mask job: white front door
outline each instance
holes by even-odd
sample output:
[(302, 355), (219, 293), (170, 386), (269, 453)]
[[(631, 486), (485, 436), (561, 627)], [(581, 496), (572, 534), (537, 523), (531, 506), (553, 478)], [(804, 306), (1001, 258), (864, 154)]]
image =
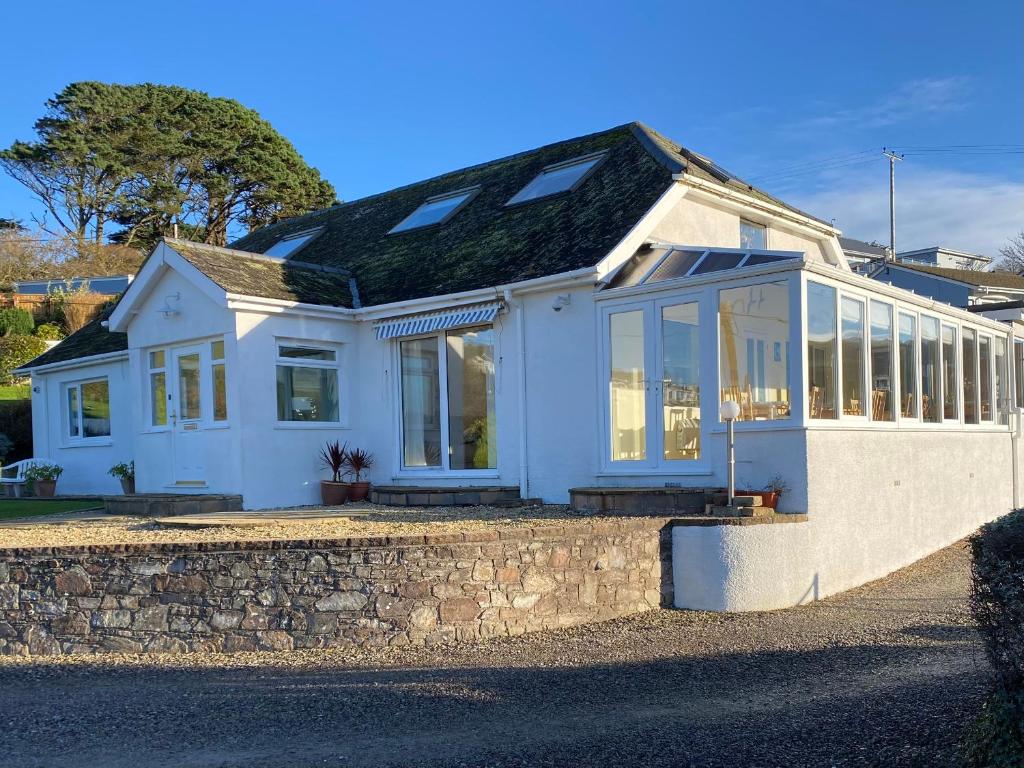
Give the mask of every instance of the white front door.
[(172, 428), (173, 474), (175, 485), (205, 485), (204, 451), (201, 426), (203, 410), (202, 379), (202, 346), (190, 346), (172, 349), (169, 389), (169, 416)]

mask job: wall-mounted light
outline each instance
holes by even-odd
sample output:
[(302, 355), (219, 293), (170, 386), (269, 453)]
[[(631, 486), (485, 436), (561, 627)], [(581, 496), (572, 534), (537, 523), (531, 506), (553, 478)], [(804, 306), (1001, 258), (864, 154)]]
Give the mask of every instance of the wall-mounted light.
[(552, 307), (555, 312), (560, 312), (562, 309), (571, 305), (571, 294), (563, 294), (555, 297)]
[(32, 387), (32, 391), (37, 394), (41, 392), (41, 387), (37, 385)]
[(176, 292), (165, 297), (164, 306), (156, 310), (166, 319), (176, 316), (180, 314), (180, 310), (170, 304), (172, 301), (176, 303), (180, 301), (181, 297), (180, 292)]

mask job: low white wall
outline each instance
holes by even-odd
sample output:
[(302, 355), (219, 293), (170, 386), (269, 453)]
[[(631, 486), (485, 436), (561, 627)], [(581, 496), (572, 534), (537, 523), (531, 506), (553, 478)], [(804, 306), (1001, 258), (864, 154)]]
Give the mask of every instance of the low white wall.
[[(112, 494), (121, 492), (119, 481), (108, 474), (108, 469), (116, 463), (130, 461), (133, 457), (133, 401), (129, 394), (127, 360), (78, 367), (66, 370), (35, 374), (32, 378), (33, 450), (34, 456), (60, 465), (64, 471), (57, 483), (57, 493), (62, 495), (85, 494)], [(74, 382), (104, 378), (108, 379), (111, 423), (111, 436), (86, 443), (76, 443), (67, 437), (65, 385)]]
[(680, 526), (673, 530), (673, 572), (676, 607), (725, 611), (768, 610), (792, 606), (831, 595), (881, 577), (957, 541), (1013, 508), (1013, 457), (1010, 433), (924, 430), (889, 431), (808, 430), (807, 434), (808, 522), (790, 524), (701, 528)]

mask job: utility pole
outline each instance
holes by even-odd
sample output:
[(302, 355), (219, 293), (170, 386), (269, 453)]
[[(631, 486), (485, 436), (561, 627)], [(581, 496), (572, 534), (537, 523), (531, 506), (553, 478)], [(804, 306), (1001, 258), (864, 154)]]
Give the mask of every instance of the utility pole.
[(896, 240), (895, 217), (895, 161), (903, 161), (903, 155), (897, 153), (886, 148), (883, 148), (883, 153), (889, 160), (889, 166), (890, 170), (889, 179), (889, 200), (890, 222), (890, 260), (895, 261), (896, 257)]

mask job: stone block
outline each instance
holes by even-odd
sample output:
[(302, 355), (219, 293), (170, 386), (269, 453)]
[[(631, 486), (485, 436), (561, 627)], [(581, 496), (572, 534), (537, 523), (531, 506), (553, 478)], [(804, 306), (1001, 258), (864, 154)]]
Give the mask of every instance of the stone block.
[(315, 604), (316, 609), (320, 611), (359, 611), (367, 604), (368, 600), (367, 596), (360, 592), (352, 591), (336, 591), (329, 596), (318, 600)]
[(65, 595), (88, 596), (92, 590), (90, 575), (81, 566), (75, 565), (56, 574), (54, 578), (54, 588), (57, 594)]
[(480, 605), (474, 599), (462, 597), (454, 597), (442, 601), (439, 608), (441, 622), (445, 624), (455, 622), (473, 621), (477, 618), (481, 611)]
[(216, 631), (221, 631), (238, 627), (242, 621), (243, 615), (241, 611), (235, 610), (226, 610), (222, 611), (216, 611), (212, 616), (209, 623), (212, 629)]
[(157, 605), (139, 609), (136, 613), (132, 625), (133, 630), (152, 632), (162, 632), (168, 629), (167, 621), (168, 611), (167, 605)]
[(495, 576), (495, 581), (500, 584), (504, 584), (519, 583), (521, 578), (519, 567), (504, 566), (496, 569)]

